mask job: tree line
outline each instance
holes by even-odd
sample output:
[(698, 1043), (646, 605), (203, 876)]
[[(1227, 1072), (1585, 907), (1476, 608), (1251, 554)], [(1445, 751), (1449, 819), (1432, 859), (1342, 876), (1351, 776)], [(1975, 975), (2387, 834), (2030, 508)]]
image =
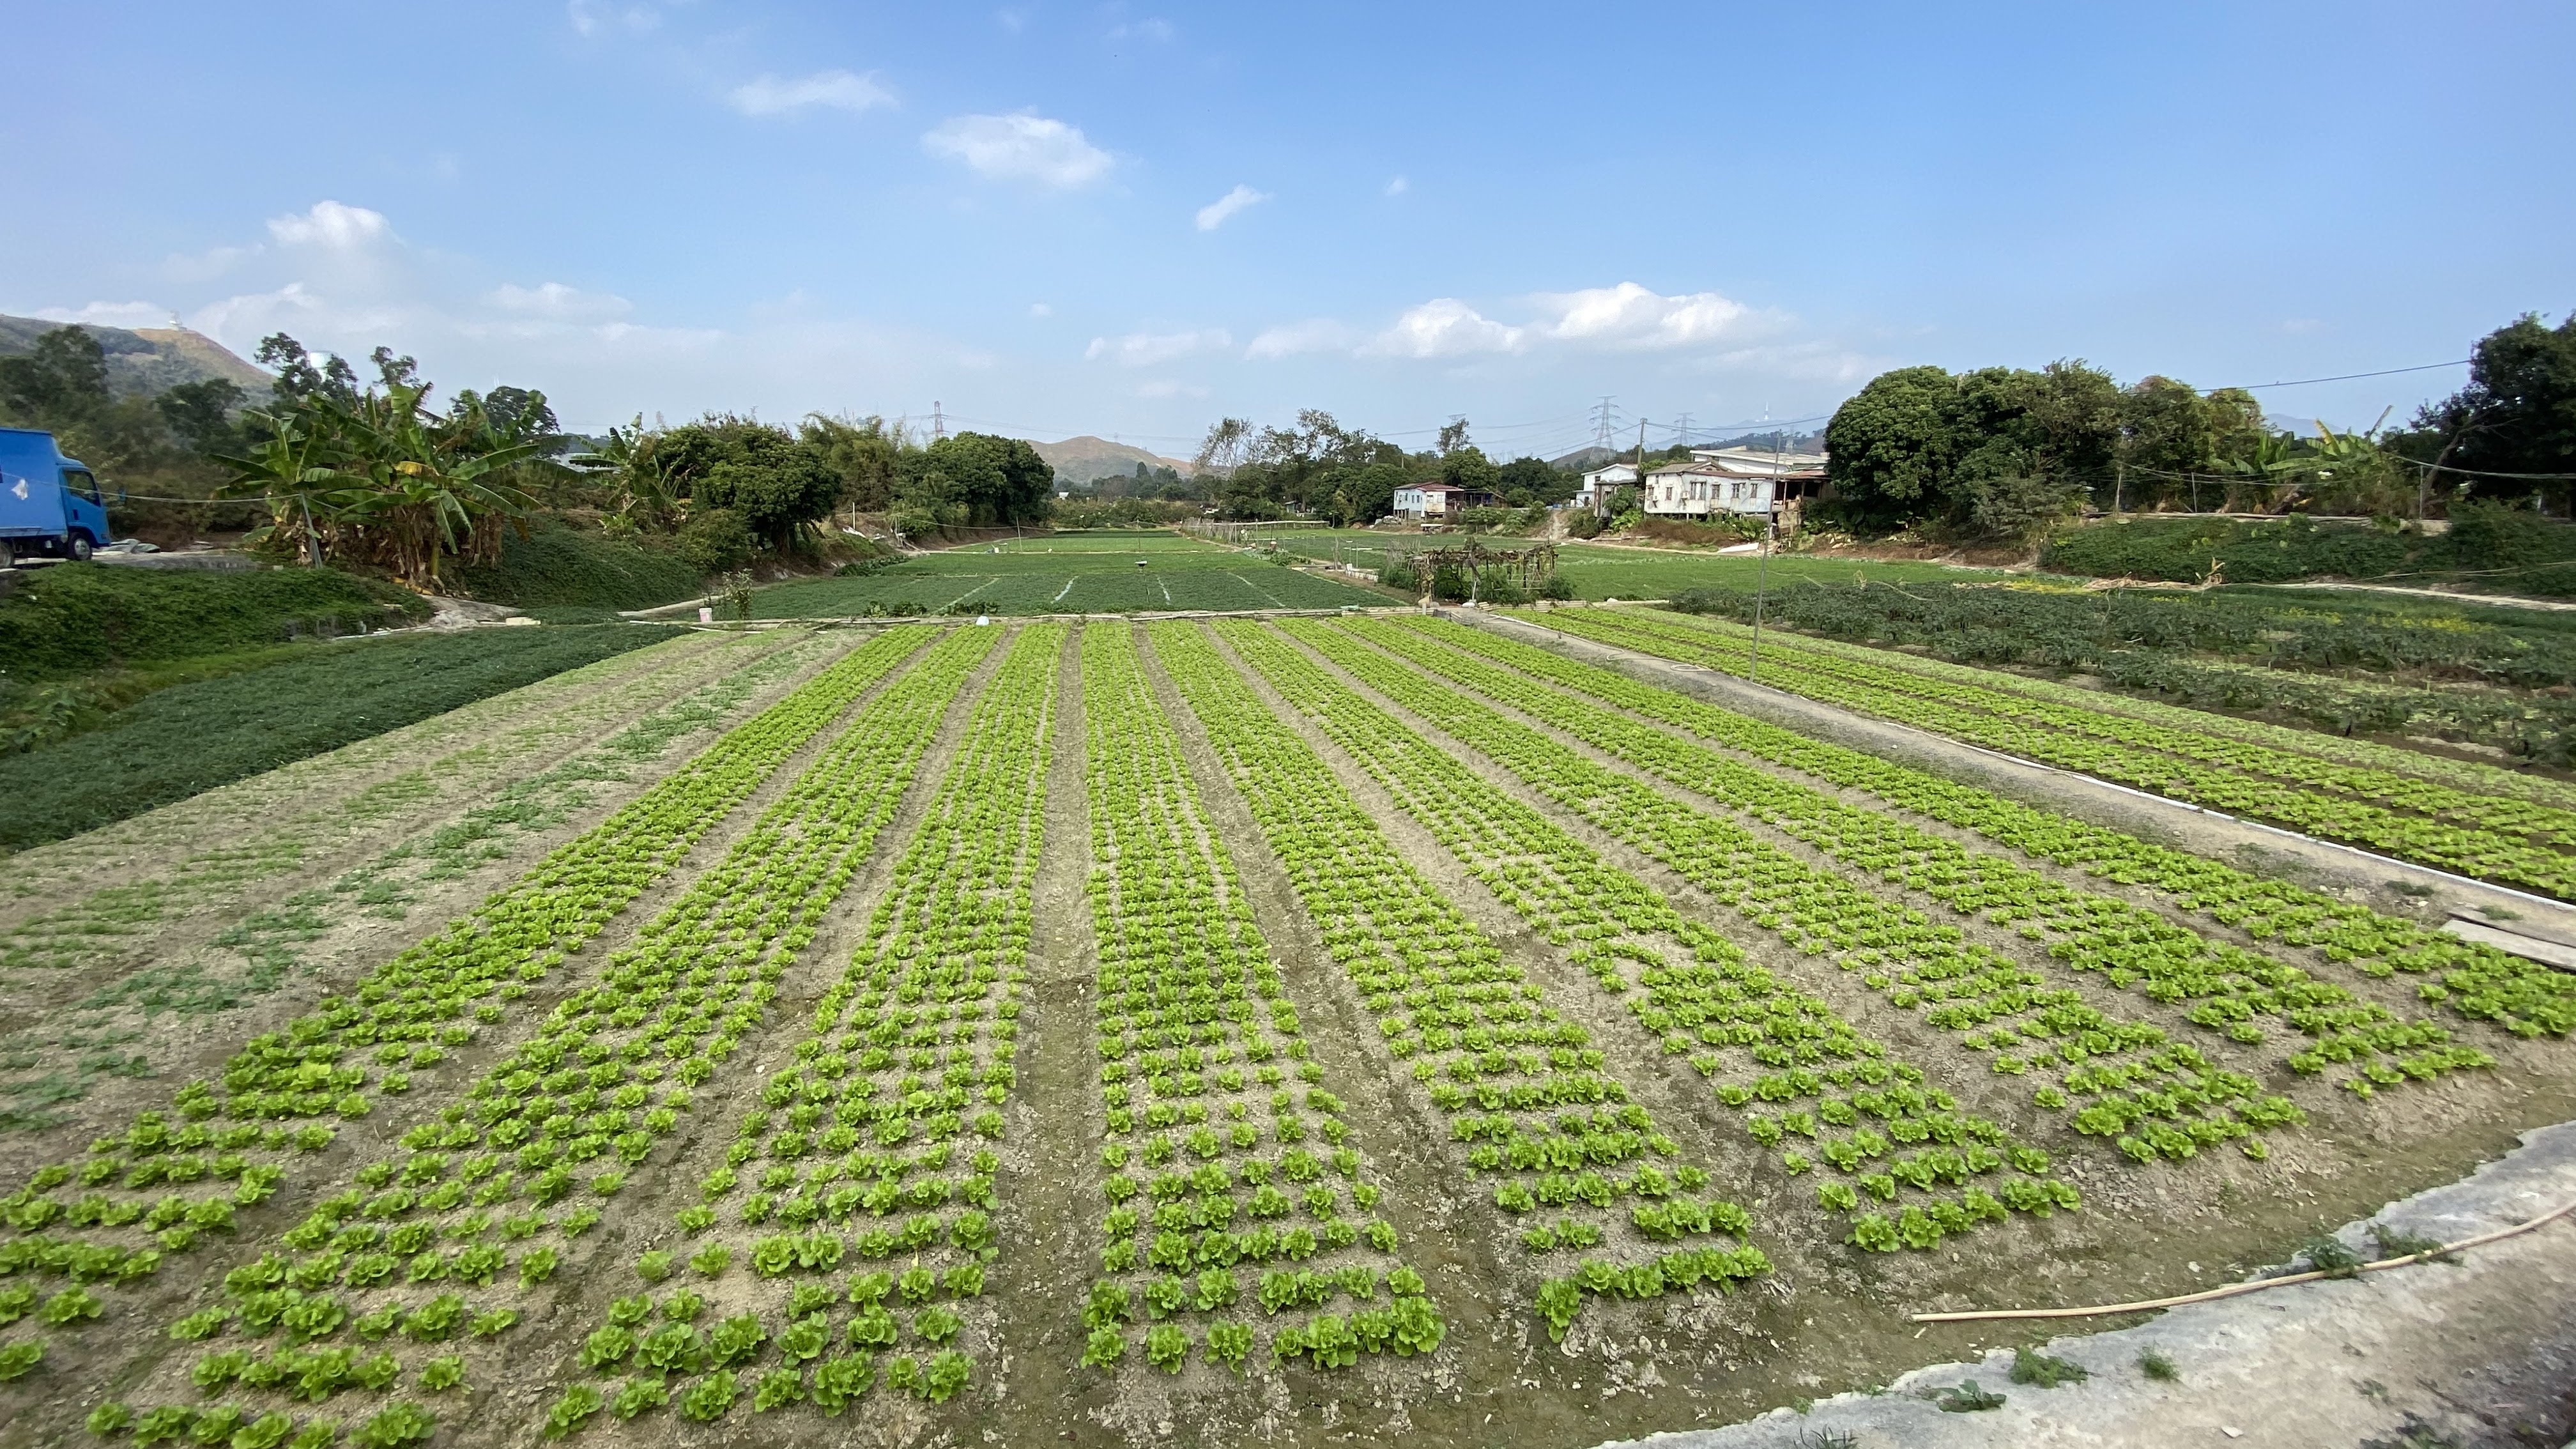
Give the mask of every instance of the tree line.
[(103, 345), (88, 329), (68, 325), (42, 334), (28, 355), (0, 360), (0, 422), (45, 429), (111, 481), (146, 498), (115, 504), (119, 525), (159, 517), (184, 530), (250, 528), (249, 544), (316, 562), (356, 563), (434, 589), (449, 562), (491, 563), (507, 534), (547, 511), (593, 517), (607, 534), (672, 552), (709, 574), (815, 548), (834, 513), (886, 514), (899, 532), (918, 537), (949, 527), (1040, 523), (1049, 513), (1053, 472), (1027, 442), (968, 432), (923, 443), (886, 419), (809, 416), (792, 428), (725, 413), (668, 428), (635, 422), (594, 441), (565, 433), (542, 392), (506, 385), (440, 399), (413, 359), (378, 346), (367, 378), (343, 356), (313, 353), (285, 332), (262, 339), (254, 358), (276, 375), (266, 398), (252, 398), (227, 379), (185, 383), (151, 396), (115, 397)]
[(1564, 502), (1578, 489), (1578, 476), (1531, 456), (1497, 464), (1469, 439), (1469, 424), (1461, 418), (1441, 429), (1433, 449), (1411, 452), (1363, 429), (1344, 427), (1328, 412), (1307, 408), (1288, 426), (1257, 426), (1248, 420), (1228, 417), (1211, 426), (1195, 459), (1200, 476), (1215, 478), (1208, 493), (1223, 519), (1253, 521), (1291, 516), (1324, 518), (1342, 526), (1363, 526), (1391, 513), (1396, 490), (1435, 482), (1490, 492), (1506, 507), (1523, 508)]
[(2024, 539), (2079, 508), (2348, 513), (2401, 518), (2438, 511), (2455, 498), (2569, 503), (2571, 481), (2544, 475), (2576, 473), (2576, 314), (2554, 328), (2528, 314), (2477, 342), (2469, 382), (2458, 394), (2423, 407), (2406, 426), (2340, 433), (2319, 422), (2312, 436), (2273, 428), (2252, 393), (2234, 387), (2203, 392), (2175, 379), (2154, 375), (2124, 388), (2108, 373), (2077, 359), (2035, 370), (1992, 367), (1955, 374), (1936, 366), (1904, 367), (1877, 376), (1837, 410), (1825, 433), (1832, 500), (1816, 516), (1870, 531), (1926, 525), (1968, 538)]

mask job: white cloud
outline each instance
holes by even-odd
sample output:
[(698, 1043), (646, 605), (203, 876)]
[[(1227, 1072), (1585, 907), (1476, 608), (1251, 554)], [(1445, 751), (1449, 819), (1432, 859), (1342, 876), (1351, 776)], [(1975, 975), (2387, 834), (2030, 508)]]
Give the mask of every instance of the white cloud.
[(1195, 217), (1197, 229), (1203, 231), (1213, 231), (1234, 215), (1252, 206), (1271, 199), (1269, 194), (1255, 190), (1248, 185), (1238, 184), (1224, 196), (1198, 210)]
[(657, 28), (660, 22), (659, 12), (649, 5), (618, 6), (599, 0), (569, 0), (567, 11), (569, 21), (576, 33), (584, 37), (592, 37), (612, 29), (647, 31)]
[(894, 95), (876, 81), (874, 73), (860, 75), (836, 68), (793, 79), (764, 75), (731, 91), (727, 99), (737, 110), (748, 116), (767, 116), (811, 106), (830, 107), (859, 113), (896, 104)]
[(604, 321), (621, 317), (632, 311), (632, 303), (614, 294), (585, 292), (551, 280), (532, 289), (504, 283), (487, 296), (488, 301), (503, 312), (560, 321)]
[(1269, 328), (1257, 335), (1247, 347), (1245, 356), (1252, 359), (1274, 358), (1306, 353), (1336, 351), (1351, 347), (1357, 340), (1352, 328), (1334, 319), (1318, 318)]
[(1698, 345), (1722, 340), (1742, 330), (1752, 317), (1751, 308), (1712, 291), (1665, 297), (1631, 281), (1611, 287), (1538, 294), (1532, 299), (1546, 319), (1534, 324), (1550, 339), (1625, 348), (1668, 348)]
[(1045, 302), (1033, 302), (1029, 308), (1029, 315), (1033, 318), (1041, 319), (1051, 317), (1054, 311), (1052, 305)]
[(1123, 23), (1112, 27), (1108, 33), (1108, 40), (1117, 41), (1131, 36), (1159, 43), (1168, 43), (1176, 37), (1175, 27), (1165, 19), (1149, 18), (1135, 23)]
[(176, 316), (171, 310), (154, 303), (94, 301), (76, 310), (54, 308), (38, 309), (34, 315), (48, 321), (99, 325), (126, 328), (154, 328), (169, 326)]
[(174, 254), (165, 259), (161, 270), (166, 277), (175, 282), (202, 282), (221, 276), (246, 259), (265, 249), (255, 244), (250, 246), (218, 246), (196, 255)]
[(1056, 189), (1076, 189), (1103, 178), (1115, 165), (1112, 156), (1089, 143), (1080, 130), (1061, 121), (1028, 113), (1004, 115), (965, 114), (945, 121), (921, 138), (926, 151), (935, 156), (960, 161), (978, 174), (992, 179), (1028, 181)]
[(279, 244), (289, 246), (315, 246), (337, 250), (356, 250), (393, 236), (386, 216), (369, 208), (350, 206), (331, 199), (316, 203), (308, 212), (271, 218), (266, 225), (271, 236)]
[(1136, 333), (1114, 338), (1094, 337), (1085, 352), (1085, 360), (1109, 359), (1124, 367), (1143, 367), (1173, 360), (1203, 350), (1223, 349), (1231, 345), (1231, 336), (1221, 328), (1162, 334)]
[(1399, 174), (1390, 179), (1384, 187), (1384, 194), (1389, 197), (1401, 196), (1409, 190), (1409, 181), (1406, 176)]
[(1429, 359), (1434, 358), (1524, 351), (1529, 329), (1493, 321), (1458, 299), (1441, 297), (1405, 310), (1391, 327), (1374, 338), (1360, 350), (1365, 353)]

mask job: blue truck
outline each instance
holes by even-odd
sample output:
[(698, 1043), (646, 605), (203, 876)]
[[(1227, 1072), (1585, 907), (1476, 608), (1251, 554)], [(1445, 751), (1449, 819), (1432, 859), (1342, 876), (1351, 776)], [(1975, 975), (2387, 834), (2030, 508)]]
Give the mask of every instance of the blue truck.
[(63, 456), (51, 432), (0, 427), (0, 569), (13, 565), (19, 557), (42, 554), (84, 561), (109, 538), (105, 500), (95, 477), (84, 464)]

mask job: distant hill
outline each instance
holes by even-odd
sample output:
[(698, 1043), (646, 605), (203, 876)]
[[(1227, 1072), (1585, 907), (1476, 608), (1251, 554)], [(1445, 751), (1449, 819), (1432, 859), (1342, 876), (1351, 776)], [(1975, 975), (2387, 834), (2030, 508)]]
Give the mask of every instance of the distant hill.
[[(242, 388), (249, 402), (264, 402), (273, 376), (203, 335), (183, 328), (128, 329), (92, 324), (79, 324), (99, 341), (108, 361), (111, 389), (120, 394), (153, 394), (179, 384), (221, 377)], [(0, 315), (0, 356), (22, 355), (32, 350), (38, 337), (65, 324), (48, 320)]]
[(1060, 476), (1086, 483), (1105, 477), (1131, 475), (1139, 462), (1154, 467), (1170, 467), (1187, 477), (1196, 471), (1192, 461), (1157, 454), (1090, 435), (1081, 435), (1056, 442), (1037, 442), (1032, 445)]

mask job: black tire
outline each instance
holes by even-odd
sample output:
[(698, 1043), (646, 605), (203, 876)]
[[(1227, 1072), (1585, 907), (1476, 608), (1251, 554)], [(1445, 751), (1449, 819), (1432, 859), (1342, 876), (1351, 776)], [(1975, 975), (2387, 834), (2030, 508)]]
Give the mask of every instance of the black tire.
[(0, 537), (0, 569), (12, 568), (15, 563), (14, 547), (11, 541)]
[(70, 539), (70, 557), (75, 561), (86, 562), (91, 559), (93, 550), (92, 542), (85, 533), (73, 533)]

